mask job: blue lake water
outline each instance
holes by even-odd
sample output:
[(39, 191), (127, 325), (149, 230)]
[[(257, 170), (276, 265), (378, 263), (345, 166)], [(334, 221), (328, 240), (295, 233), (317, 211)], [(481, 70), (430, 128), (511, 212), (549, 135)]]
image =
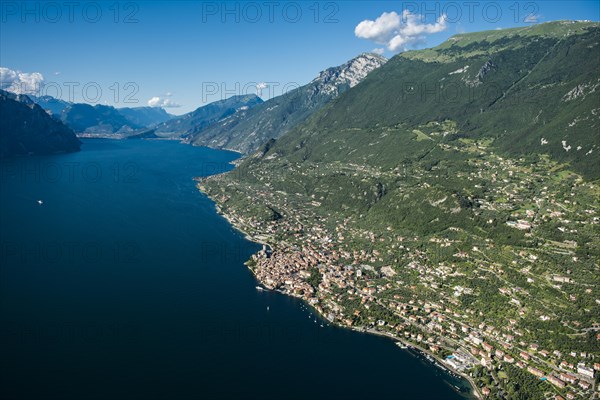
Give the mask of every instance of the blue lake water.
[(451, 385), (465, 385), (418, 356), (398, 348), (388, 339), (323, 325), (301, 301), (277, 293), (256, 291), (256, 282), (243, 263), (260, 246), (249, 242), (216, 213), (212, 202), (196, 190), (193, 177), (229, 170), (235, 153), (189, 146), (170, 141), (132, 141), (86, 140), (80, 153), (5, 160), (0, 165), (0, 399), (243, 399), (264, 398), (287, 399), (464, 399)]

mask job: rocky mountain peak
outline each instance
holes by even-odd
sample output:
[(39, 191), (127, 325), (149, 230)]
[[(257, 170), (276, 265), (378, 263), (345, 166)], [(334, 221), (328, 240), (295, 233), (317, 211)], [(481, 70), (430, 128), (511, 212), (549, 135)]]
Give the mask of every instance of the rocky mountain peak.
[(341, 86), (354, 87), (372, 71), (386, 63), (387, 59), (385, 57), (371, 53), (363, 53), (342, 65), (335, 67), (329, 68), (321, 72), (318, 77), (311, 82), (316, 85), (316, 91), (329, 95), (337, 92)]

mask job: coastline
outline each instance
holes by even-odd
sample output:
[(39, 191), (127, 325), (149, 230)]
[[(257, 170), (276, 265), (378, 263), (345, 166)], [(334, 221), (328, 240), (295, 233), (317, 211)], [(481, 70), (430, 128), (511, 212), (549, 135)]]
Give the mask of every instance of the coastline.
[[(391, 339), (397, 343), (401, 343), (409, 349), (414, 350), (423, 355), (431, 357), (434, 361), (428, 358), (431, 363), (453, 376), (459, 377), (468, 382), (471, 387), (470, 394), (479, 399), (484, 398), (477, 388), (475, 383), (471, 377), (456, 370), (448, 365), (444, 364), (441, 359), (430, 351), (420, 346), (388, 333), (375, 330), (356, 327), (351, 327), (351, 329), (357, 332), (366, 333), (385, 337)], [(343, 327), (343, 326), (336, 324), (336, 326)]]
[[(476, 399), (483, 399), (484, 397), (478, 389), (474, 381), (469, 375), (462, 373), (443, 363), (443, 360), (430, 351), (403, 338), (389, 333), (363, 327), (353, 326), (346, 326), (337, 322), (329, 320), (323, 313), (313, 306), (303, 297), (292, 292), (283, 291), (276, 288), (271, 288), (257, 276), (255, 269), (248, 266), (247, 262), (244, 264), (252, 273), (257, 282), (267, 290), (277, 292), (281, 294), (300, 299), (313, 309), (315, 313), (335, 327), (347, 329), (361, 333), (366, 333), (375, 335), (385, 337), (403, 345), (425, 356), (431, 364), (442, 369), (448, 374), (459, 377), (470, 384), (470, 388), (469, 395)], [(247, 232), (238, 224), (236, 224), (235, 219), (226, 213), (222, 209), (215, 199), (211, 197), (203, 188), (199, 181), (196, 188), (214, 203), (217, 213), (222, 217), (236, 230), (241, 233), (246, 240), (257, 243), (272, 249), (277, 249), (273, 245)]]
[[(232, 227), (240, 233), (241, 233), (246, 240), (256, 243), (271, 247), (269, 244), (257, 238), (251, 236), (248, 232), (244, 231), (241, 227), (237, 226), (232, 218), (227, 214), (223, 212), (220, 206), (216, 203), (214, 199), (210, 198), (206, 192), (202, 192), (214, 202), (217, 213), (222, 217), (227, 220), (231, 227)], [(262, 284), (258, 278), (256, 279)]]

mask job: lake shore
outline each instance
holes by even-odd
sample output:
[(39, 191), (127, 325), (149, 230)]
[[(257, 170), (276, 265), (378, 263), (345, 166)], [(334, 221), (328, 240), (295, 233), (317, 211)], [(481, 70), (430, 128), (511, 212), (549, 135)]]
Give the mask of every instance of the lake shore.
[[(303, 296), (293, 292), (281, 290), (270, 286), (268, 282), (262, 280), (256, 273), (255, 269), (250, 267), (247, 261), (246, 265), (260, 284), (269, 290), (300, 299), (316, 311), (315, 313), (335, 326), (361, 333), (367, 333), (388, 338), (409, 348), (425, 356), (434, 366), (444, 369), (446, 373), (459, 377), (468, 382), (471, 388), (470, 395), (476, 399), (483, 399), (483, 396), (477, 387), (474, 381), (469, 375), (460, 372), (445, 364), (442, 359), (432, 352), (414, 343), (410, 342), (399, 336), (387, 332), (383, 332), (375, 329), (356, 326), (346, 326), (328, 318), (323, 313), (321, 309), (315, 307)], [(237, 218), (225, 212), (216, 200), (210, 196), (199, 182), (196, 187), (204, 194), (214, 202), (217, 213), (225, 219), (232, 227), (243, 235), (246, 240), (260, 244), (270, 249), (276, 250), (278, 245), (270, 243), (262, 237), (259, 237), (248, 232), (237, 222)]]

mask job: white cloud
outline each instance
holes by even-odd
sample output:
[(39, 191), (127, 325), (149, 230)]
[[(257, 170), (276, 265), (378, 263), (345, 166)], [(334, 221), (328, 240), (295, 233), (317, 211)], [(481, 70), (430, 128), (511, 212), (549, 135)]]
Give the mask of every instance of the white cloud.
[(148, 100), (147, 104), (151, 107), (173, 108), (181, 107), (181, 105), (172, 101), (171, 99), (167, 98), (163, 98), (156, 96)]
[(441, 15), (434, 23), (425, 23), (425, 18), (418, 14), (414, 14), (407, 10), (403, 10), (402, 16), (395, 12), (384, 12), (375, 20), (365, 20), (359, 23), (355, 29), (355, 35), (360, 38), (370, 40), (380, 45), (385, 45), (389, 50), (394, 52), (406, 50), (408, 48), (425, 42), (427, 35), (444, 31), (447, 27), (445, 15)]
[(268, 86), (268, 84), (264, 82), (262, 82), (257, 84), (256, 85), (256, 91), (258, 96), (261, 96), (262, 94), (262, 90), (267, 88)]
[(385, 49), (383, 48), (376, 48), (372, 50), (372, 52), (379, 55), (383, 55), (385, 51)]
[(19, 94), (34, 94), (39, 93), (44, 83), (44, 78), (42, 74), (37, 72), (30, 73), (26, 73), (16, 70), (8, 69), (10, 68), (0, 67), (0, 89)]
[(530, 14), (526, 16), (524, 20), (525, 23), (538, 23), (540, 19), (544, 18), (539, 14)]

